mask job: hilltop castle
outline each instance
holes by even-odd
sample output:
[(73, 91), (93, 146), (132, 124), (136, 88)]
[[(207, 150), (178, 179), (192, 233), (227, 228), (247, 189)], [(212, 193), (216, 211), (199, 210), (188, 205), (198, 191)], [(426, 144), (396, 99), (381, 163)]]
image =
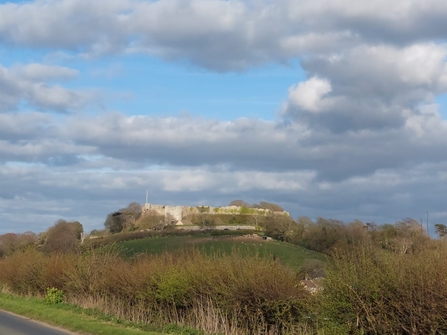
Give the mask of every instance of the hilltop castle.
[(280, 211), (273, 211), (269, 209), (259, 208), (252, 208), (241, 206), (225, 206), (221, 207), (201, 206), (192, 207), (184, 206), (170, 206), (146, 203), (142, 207), (142, 216), (152, 215), (163, 216), (166, 221), (177, 222), (195, 215), (205, 214), (210, 215), (242, 215), (259, 216), (282, 215), (290, 216), (290, 212)]

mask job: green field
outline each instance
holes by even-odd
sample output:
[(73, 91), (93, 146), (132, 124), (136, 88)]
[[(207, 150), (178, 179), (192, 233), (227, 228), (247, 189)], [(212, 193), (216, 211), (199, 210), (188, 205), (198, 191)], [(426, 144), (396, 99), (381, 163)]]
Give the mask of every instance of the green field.
[(326, 262), (325, 256), (305, 248), (287, 243), (272, 240), (268, 241), (256, 238), (242, 237), (205, 237), (183, 236), (173, 236), (171, 237), (156, 237), (122, 242), (117, 245), (122, 247), (127, 255), (130, 256), (141, 253), (160, 253), (168, 251), (189, 250), (187, 249), (195, 248), (208, 254), (230, 254), (236, 252), (245, 255), (253, 255), (257, 254), (262, 257), (271, 257), (277, 259), (282, 263), (296, 269), (300, 267), (304, 261), (315, 260)]

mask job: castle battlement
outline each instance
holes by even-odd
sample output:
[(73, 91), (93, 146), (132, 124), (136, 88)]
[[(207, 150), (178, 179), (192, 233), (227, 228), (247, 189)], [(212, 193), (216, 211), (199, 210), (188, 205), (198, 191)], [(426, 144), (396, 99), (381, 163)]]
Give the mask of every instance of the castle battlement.
[(146, 203), (142, 207), (142, 216), (151, 215), (163, 216), (168, 221), (179, 221), (190, 216), (202, 214), (215, 215), (242, 215), (257, 216), (280, 215), (285, 215), (290, 216), (290, 212), (280, 212), (262, 208), (252, 208), (240, 206), (224, 206), (220, 207), (204, 206), (188, 207), (190, 206), (172, 206)]

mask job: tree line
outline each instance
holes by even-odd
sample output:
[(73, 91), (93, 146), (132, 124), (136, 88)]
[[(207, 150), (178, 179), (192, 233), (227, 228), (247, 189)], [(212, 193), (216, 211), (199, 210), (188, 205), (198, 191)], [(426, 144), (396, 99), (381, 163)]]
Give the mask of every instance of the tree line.
[(22, 234), (8, 233), (0, 236), (0, 257), (7, 256), (19, 251), (23, 251), (27, 249), (34, 249), (48, 253), (57, 252), (76, 252), (84, 240), (85, 236), (82, 224), (77, 221), (68, 221), (61, 219), (56, 221), (53, 225), (44, 232), (38, 234), (31, 232), (26, 232)]
[[(378, 225), (359, 221), (343, 222), (335, 219), (298, 217), (295, 221), (287, 215), (268, 216), (262, 223), (266, 235), (327, 255), (328, 263), (304, 263), (298, 272), (280, 265), (275, 258), (248, 258), (240, 254), (208, 256), (197, 251), (147, 256), (128, 260), (110, 246), (101, 245), (95, 249), (81, 247), (84, 236), (82, 225), (76, 221), (59, 220), (43, 233), (4, 234), (0, 236), (0, 285), (17, 294), (44, 295), (47, 287), (55, 287), (64, 291), (68, 300), (73, 303), (98, 302), (94, 307), (131, 320), (137, 311), (141, 322), (181, 322), (210, 333), (225, 333), (230, 328), (236, 333), (253, 334), (263, 333), (280, 334), (300, 333), (307, 334), (447, 334), (446, 304), (447, 294), (446, 270), (447, 244), (442, 223), (436, 226), (440, 239), (432, 239), (418, 221), (406, 218), (391, 224)], [(134, 204), (120, 210), (117, 221), (124, 227), (133, 223), (127, 216), (139, 216)], [(321, 284), (323, 289), (316, 294), (309, 294), (300, 283), (302, 279), (313, 280), (323, 276)], [(211, 323), (200, 323), (204, 316), (217, 315), (220, 329), (207, 328)]]

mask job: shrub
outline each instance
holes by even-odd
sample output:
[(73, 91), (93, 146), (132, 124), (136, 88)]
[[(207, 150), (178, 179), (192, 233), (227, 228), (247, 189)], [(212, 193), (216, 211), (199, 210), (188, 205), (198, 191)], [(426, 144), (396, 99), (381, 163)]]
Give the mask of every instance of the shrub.
[(116, 249), (111, 247), (87, 250), (82, 254), (46, 254), (39, 253), (17, 254), (0, 261), (0, 280), (12, 293), (44, 297), (47, 303), (53, 304), (65, 301), (89, 308), (96, 308), (107, 314), (120, 319), (157, 325), (175, 324), (196, 328), (206, 333), (235, 334), (284, 333), (303, 321), (308, 313), (307, 301), (310, 295), (299, 285), (299, 281), (292, 271), (271, 259), (262, 259), (258, 257), (239, 254), (206, 256), (195, 249), (157, 255), (141, 255), (131, 259), (122, 258)]
[(322, 298), (323, 314), (335, 325), (349, 327), (352, 333), (379, 334), (443, 334), (447, 332), (447, 322), (445, 318), (447, 307), (445, 303), (447, 296), (447, 281), (445, 277), (447, 266), (445, 260), (447, 256), (447, 245), (439, 244), (435, 241), (427, 244), (425, 248), (412, 253), (400, 254), (387, 250), (382, 250), (367, 240), (363, 244), (352, 248), (334, 253), (334, 260), (326, 278)]
[(50, 287), (52, 288), (47, 288), (47, 292), (44, 301), (48, 304), (59, 304), (63, 302), (65, 297), (64, 292), (54, 287)]
[(72, 222), (68, 222), (62, 219), (55, 222), (53, 227), (49, 228), (46, 234), (45, 239), (43, 242), (42, 249), (47, 252), (71, 252), (76, 251), (80, 244), (81, 237), (83, 232), (82, 224), (76, 221)]

